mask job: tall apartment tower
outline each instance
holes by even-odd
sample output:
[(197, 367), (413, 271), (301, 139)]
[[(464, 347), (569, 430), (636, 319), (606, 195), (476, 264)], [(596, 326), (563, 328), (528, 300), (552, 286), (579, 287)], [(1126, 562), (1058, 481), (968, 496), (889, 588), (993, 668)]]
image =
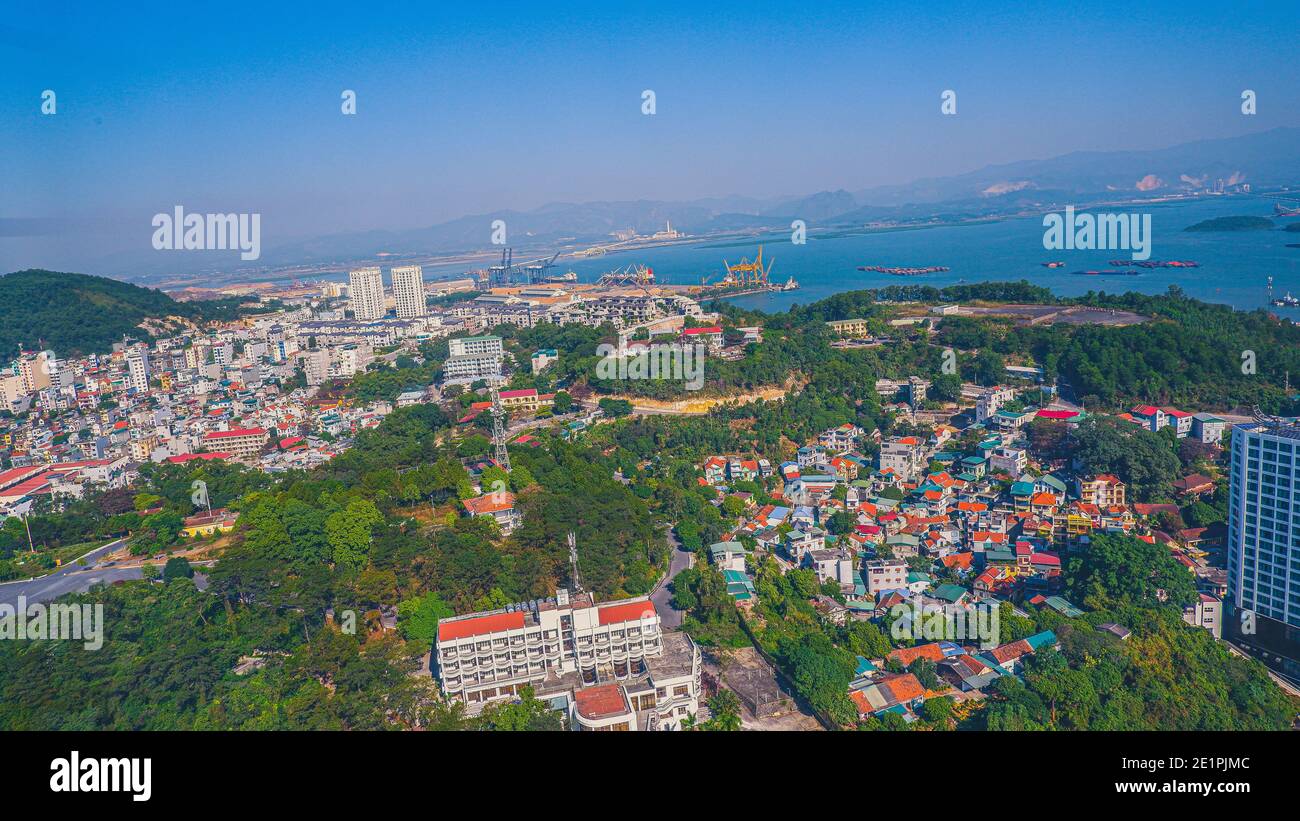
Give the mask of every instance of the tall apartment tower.
[(1241, 646), (1260, 655), (1266, 664), (1291, 680), (1300, 680), (1300, 425), (1279, 420), (1238, 424), (1232, 430), (1228, 538), (1228, 601), (1234, 612), (1225, 620), (1224, 633)]
[(128, 351), (126, 357), (129, 385), (139, 393), (149, 392), (150, 364), (146, 346), (138, 345)]
[(20, 357), (18, 371), (25, 392), (30, 394), (44, 389), (50, 386), (51, 382), (50, 378), (54, 369), (55, 357), (53, 352), (46, 350), (33, 355)]
[(382, 318), (385, 313), (384, 292), (382, 274), (380, 267), (369, 267), (351, 271), (349, 275), (349, 291), (350, 305), (357, 320), (370, 320)]
[(413, 318), (425, 316), (427, 311), (422, 273), (422, 268), (416, 264), (412, 266), (393, 267), (391, 271), (396, 308), (396, 315), (400, 318)]

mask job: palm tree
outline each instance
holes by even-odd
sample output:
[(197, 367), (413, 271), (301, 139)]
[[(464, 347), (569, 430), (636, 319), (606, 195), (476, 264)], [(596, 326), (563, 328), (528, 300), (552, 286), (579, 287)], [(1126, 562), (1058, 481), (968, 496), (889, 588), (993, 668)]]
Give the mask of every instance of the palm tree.
[(723, 731), (735, 731), (741, 729), (740, 704), (738, 696), (730, 689), (720, 688), (714, 696), (709, 700), (708, 705), (713, 716), (708, 723), (711, 729)]

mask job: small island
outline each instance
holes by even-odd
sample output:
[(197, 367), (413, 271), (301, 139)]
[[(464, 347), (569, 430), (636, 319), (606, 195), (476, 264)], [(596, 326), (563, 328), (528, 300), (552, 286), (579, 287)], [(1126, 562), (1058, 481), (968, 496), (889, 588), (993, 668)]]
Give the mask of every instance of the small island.
[(1184, 231), (1193, 232), (1229, 232), (1267, 230), (1275, 227), (1273, 221), (1267, 218), (1254, 216), (1229, 216), (1209, 219), (1187, 227)]

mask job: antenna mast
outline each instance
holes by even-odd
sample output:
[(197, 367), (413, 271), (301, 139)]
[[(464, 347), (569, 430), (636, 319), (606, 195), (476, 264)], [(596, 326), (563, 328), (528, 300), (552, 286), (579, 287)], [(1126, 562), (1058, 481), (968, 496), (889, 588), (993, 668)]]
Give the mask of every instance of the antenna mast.
[(506, 414), (501, 403), (498, 389), (493, 386), (492, 391), (493, 440), (495, 447), (495, 457), (498, 465), (508, 473), (511, 469), (506, 444), (506, 428), (505, 424)]
[(570, 531), (567, 536), (567, 540), (569, 548), (569, 556), (571, 567), (571, 579), (575, 594), (583, 591), (580, 577), (575, 532)]

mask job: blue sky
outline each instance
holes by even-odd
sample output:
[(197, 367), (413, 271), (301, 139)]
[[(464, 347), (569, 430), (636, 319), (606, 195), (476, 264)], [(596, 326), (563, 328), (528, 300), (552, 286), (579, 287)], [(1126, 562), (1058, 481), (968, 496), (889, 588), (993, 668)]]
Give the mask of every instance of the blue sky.
[[(855, 189), (1086, 149), (1152, 148), (1300, 123), (1299, 27), (1291, 4), (1250, 3), (1247, 13), (1211, 3), (1128, 4), (946, 3), (923, 13), (889, 4), (690, 3), (570, 4), (527, 4), (309, 4), (297, 9), (229, 2), (191, 11), (174, 2), (124, 11), (91, 4), (20, 3), (0, 24), (0, 217), (51, 217), (86, 226), (33, 258), (33, 242), (0, 238), (0, 270), (32, 264), (93, 266), (95, 258), (140, 244), (131, 227), (179, 202), (194, 210), (255, 211), (274, 219), (282, 238), (389, 227), (412, 228), (472, 213), (531, 208), (553, 201), (802, 194), (825, 189)], [(1244, 118), (1237, 109), (1243, 87), (1259, 93), (1259, 115)], [(943, 89), (958, 91), (958, 117), (938, 114)], [(656, 91), (658, 112), (650, 118), (639, 113), (643, 88)], [(359, 95), (355, 118), (339, 113), (343, 88)], [(56, 90), (58, 114), (40, 115), (40, 93)]]

